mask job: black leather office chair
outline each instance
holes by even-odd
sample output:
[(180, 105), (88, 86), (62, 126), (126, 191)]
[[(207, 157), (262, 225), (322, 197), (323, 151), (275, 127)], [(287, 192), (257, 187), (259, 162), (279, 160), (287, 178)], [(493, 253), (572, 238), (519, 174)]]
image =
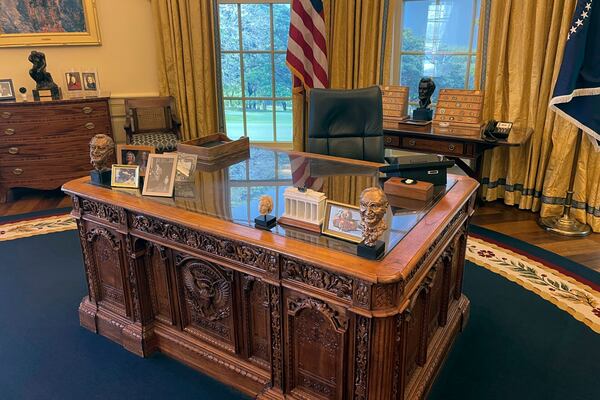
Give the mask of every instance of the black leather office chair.
[(384, 147), (382, 101), (381, 89), (377, 86), (368, 88), (351, 90), (312, 89), (310, 93), (309, 125), (308, 132), (308, 152), (384, 163)]

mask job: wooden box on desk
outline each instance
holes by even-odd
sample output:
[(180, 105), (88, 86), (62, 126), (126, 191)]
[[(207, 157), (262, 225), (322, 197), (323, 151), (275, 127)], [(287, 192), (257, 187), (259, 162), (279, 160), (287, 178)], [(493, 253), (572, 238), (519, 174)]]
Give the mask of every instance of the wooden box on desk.
[[(433, 196), (433, 184), (427, 182), (398, 177), (393, 177), (384, 182), (384, 192), (388, 195), (424, 201), (430, 200)], [(404, 182), (415, 182), (411, 184)]]
[(408, 98), (409, 88), (404, 86), (381, 86), (384, 127), (391, 127), (392, 129), (397, 128), (397, 123), (408, 118)]
[(449, 128), (453, 128), (462, 127), (476, 130), (480, 128), (482, 124), (483, 101), (484, 97), (483, 91), (479, 90), (447, 89), (442, 89), (440, 92), (435, 114), (433, 120), (434, 126)]

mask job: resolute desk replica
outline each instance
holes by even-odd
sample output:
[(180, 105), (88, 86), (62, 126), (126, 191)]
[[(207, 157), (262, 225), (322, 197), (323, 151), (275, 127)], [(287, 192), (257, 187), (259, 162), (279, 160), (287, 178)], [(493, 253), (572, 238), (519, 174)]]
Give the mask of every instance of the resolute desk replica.
[(73, 200), (73, 216), (77, 219), (89, 291), (79, 306), (80, 325), (109, 338), (142, 357), (158, 350), (246, 393), (262, 399), (414, 399), (424, 398), (451, 344), (466, 321), (470, 302), (461, 292), (468, 221), (473, 209), (477, 183), (469, 177), (449, 176), (447, 185), (438, 189), (432, 201), (410, 210), (392, 206), (388, 209), (385, 255), (376, 262), (356, 256), (357, 245), (310, 231), (279, 225), (269, 231), (253, 228), (259, 197), (270, 193), (275, 200), (274, 216), (280, 217), (284, 212), (283, 193), (288, 186), (309, 187), (324, 193), (329, 200), (357, 205), (362, 189), (381, 184), (376, 164), (302, 153), (287, 152), (251, 147), (250, 158), (229, 166), (196, 171), (194, 182), (177, 189), (173, 199), (142, 197), (137, 190), (119, 190), (90, 185), (88, 176), (68, 183), (62, 188)]

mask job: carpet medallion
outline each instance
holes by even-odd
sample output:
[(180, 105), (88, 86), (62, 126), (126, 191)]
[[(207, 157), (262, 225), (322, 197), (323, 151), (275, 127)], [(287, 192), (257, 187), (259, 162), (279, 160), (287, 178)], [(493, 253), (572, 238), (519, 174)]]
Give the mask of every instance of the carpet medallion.
[[(482, 228), (472, 227), (467, 247), (463, 292), (471, 299), (471, 316), (465, 329), (458, 337), (430, 393), (430, 399), (600, 399), (600, 387), (597, 382), (600, 345), (600, 276), (593, 271), (559, 256)], [(3, 322), (0, 333), (0, 399), (92, 399), (96, 398), (159, 399), (239, 399), (247, 397), (161, 354), (143, 360), (106, 339), (79, 327), (77, 307), (86, 290), (81, 253), (74, 220), (65, 211), (25, 216), (19, 221), (0, 219), (0, 312)]]

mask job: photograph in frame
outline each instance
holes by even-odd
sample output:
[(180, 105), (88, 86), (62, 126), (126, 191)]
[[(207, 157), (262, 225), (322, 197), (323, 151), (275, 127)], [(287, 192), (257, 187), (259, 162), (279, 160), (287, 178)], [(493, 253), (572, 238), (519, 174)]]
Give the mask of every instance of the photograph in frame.
[(0, 101), (10, 101), (15, 100), (15, 92), (12, 79), (0, 79)]
[(117, 147), (117, 153), (116, 155), (118, 164), (129, 165), (138, 165), (140, 168), (140, 176), (145, 176), (146, 172), (149, 155), (155, 153), (155, 148), (152, 146), (145, 146), (133, 145), (119, 144)]
[(139, 173), (140, 171), (139, 166), (112, 164), (111, 186), (123, 188), (139, 188)]
[(185, 182), (193, 180), (193, 175), (196, 169), (197, 162), (198, 156), (195, 154), (191, 154), (178, 152), (177, 172), (176, 177), (176, 182)]
[(166, 154), (149, 154), (148, 163), (142, 194), (150, 196), (171, 197), (173, 193), (177, 168), (177, 153), (168, 153)]
[[(39, 0), (1, 0), (0, 5), (0, 47), (50, 46), (79, 45), (101, 45), (101, 40), (95, 0), (45, 1), (41, 6)], [(44, 12), (40, 12), (40, 7), (44, 7)]]
[(361, 222), (360, 211), (358, 207), (346, 204), (330, 201), (326, 202), (325, 218), (322, 229), (323, 234), (355, 243), (360, 243), (362, 240)]
[(99, 87), (98, 81), (97, 74), (96, 72), (90, 72), (84, 71), (86, 72), (82, 72), (82, 80), (83, 90), (87, 92), (97, 92), (99, 91), (98, 87)]

